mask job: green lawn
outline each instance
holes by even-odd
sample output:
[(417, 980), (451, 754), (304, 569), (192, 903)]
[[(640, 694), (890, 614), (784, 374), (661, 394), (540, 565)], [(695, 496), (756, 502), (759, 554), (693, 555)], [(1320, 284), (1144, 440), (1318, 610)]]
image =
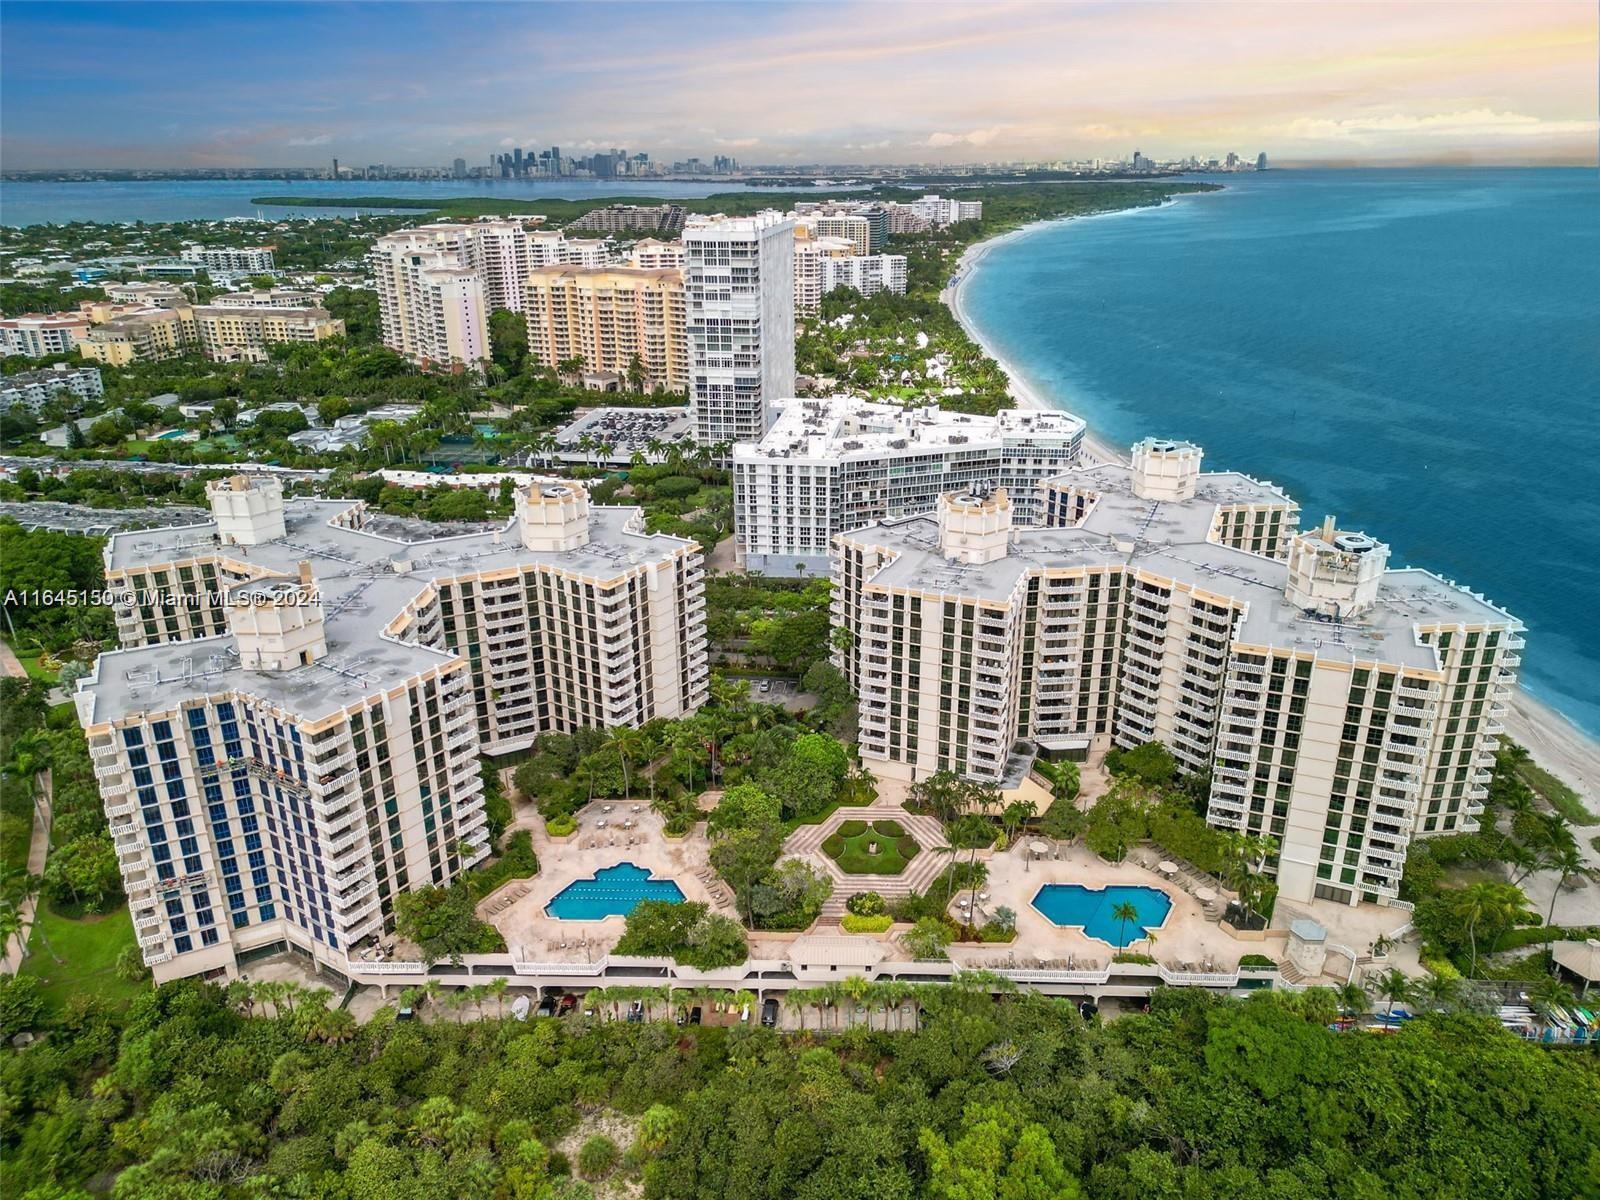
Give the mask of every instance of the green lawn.
[(43, 904), (29, 944), (29, 953), (21, 972), (39, 977), (48, 1005), (59, 1010), (74, 995), (92, 993), (108, 1000), (127, 1002), (150, 986), (146, 983), (130, 983), (118, 977), (114, 967), (124, 948), (135, 945), (130, 915), (126, 906), (104, 916), (84, 919), (66, 918), (53, 912)]
[(1600, 818), (1588, 811), (1575, 791), (1561, 780), (1531, 760), (1526, 760), (1517, 765), (1517, 773), (1527, 785), (1554, 808), (1569, 822), (1576, 825), (1588, 825), (1600, 822)]
[(872, 822), (871, 826), (860, 820), (845, 821), (822, 844), (822, 849), (848, 874), (898, 875), (920, 851), (920, 846), (896, 821), (884, 819)]

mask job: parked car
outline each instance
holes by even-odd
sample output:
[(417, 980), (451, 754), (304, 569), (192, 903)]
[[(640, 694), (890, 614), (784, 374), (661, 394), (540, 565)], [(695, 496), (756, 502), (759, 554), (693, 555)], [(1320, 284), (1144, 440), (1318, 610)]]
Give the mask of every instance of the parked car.
[(555, 1002), (553, 998), (549, 996), (542, 998), (535, 1013), (539, 1017), (550, 1017), (554, 1015), (554, 1008)]
[(763, 1002), (761, 1014), (761, 1024), (766, 1027), (773, 1028), (777, 1025), (779, 1009), (779, 1004), (776, 998), (769, 997)]
[(626, 1015), (626, 1020), (631, 1023), (641, 1023), (644, 1018), (644, 1008), (643, 1001), (639, 1000), (635, 1000)]
[(561, 996), (557, 1004), (556, 1013), (557, 1016), (564, 1016), (577, 1007), (577, 996), (573, 994), (569, 993)]
[(763, 679), (760, 684), (759, 689), (760, 693), (769, 693), (772, 689), (772, 681), (769, 679)]
[(689, 1014), (689, 1024), (698, 1026), (702, 1023), (702, 1011), (701, 1007), (697, 1006), (692, 1008)]

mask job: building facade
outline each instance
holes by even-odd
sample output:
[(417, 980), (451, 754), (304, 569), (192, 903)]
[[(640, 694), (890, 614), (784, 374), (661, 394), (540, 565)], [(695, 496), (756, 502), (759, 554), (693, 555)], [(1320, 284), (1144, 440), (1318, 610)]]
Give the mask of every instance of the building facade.
[(1009, 410), (992, 417), (940, 411), (935, 405), (917, 409), (838, 397), (790, 400), (763, 440), (734, 446), (733, 469), (736, 551), (747, 569), (782, 576), (825, 573), (833, 535), (884, 518), (929, 511), (943, 492), (980, 486), (1006, 486), (1019, 509), (1019, 523), (1039, 523), (1044, 517), (1043, 482), (1074, 464), (1080, 451), (1085, 425), (1079, 418), (1060, 412)]
[(45, 368), (14, 373), (0, 378), (0, 413), (18, 409), (37, 415), (44, 405), (64, 394), (80, 400), (100, 398), (105, 392), (99, 368), (89, 367), (73, 367), (63, 363), (57, 363)]
[(1388, 902), (1395, 897), (1411, 839), (1475, 829), (1521, 644), (1519, 622), (1480, 597), (1422, 570), (1389, 568), (1387, 546), (1332, 524), (1299, 532), (1293, 503), (1275, 488), (1237, 475), (1200, 472), (1196, 447), (1150, 441), (1135, 447), (1133, 465), (1076, 470), (1053, 487), (1084, 502), (1053, 527), (1019, 531), (1004, 492), (946, 496), (935, 513), (882, 522), (837, 537), (833, 560), (834, 622), (849, 633), (834, 658), (861, 694), (862, 755), (889, 772), (917, 778), (943, 768), (997, 782), (1024, 772), (1032, 753), (1016, 754), (1018, 742), (1049, 754), (1098, 745), (1166, 744), (1184, 770), (1210, 776), (1209, 823), (1274, 839), (1276, 879), (1284, 899)]
[(701, 554), (691, 541), (645, 533), (638, 509), (592, 508), (578, 484), (534, 482), (518, 492), (516, 517), (501, 531), (460, 536), (368, 514), (359, 502), (284, 501), (278, 480), (235, 477), (207, 485), (214, 520), (205, 525), (115, 535), (105, 551), (122, 649), (101, 656), (75, 696), (109, 817), (141, 952), (159, 979), (236, 971), (240, 954), (288, 943), (339, 971), (353, 948), (391, 927), (395, 894), (449, 881), (489, 850), (478, 756), (527, 748), (541, 731), (642, 723), (693, 711), (707, 693)]
[(377, 238), (368, 258), (378, 296), (384, 344), (419, 365), (477, 369), (489, 354), (488, 313), (493, 306), (485, 290), (485, 277), (471, 265), (473, 252), (467, 226), (440, 225), (400, 231)]
[(822, 291), (826, 293), (841, 288), (851, 288), (865, 297), (885, 291), (902, 295), (906, 293), (908, 281), (907, 257), (900, 255), (880, 254), (876, 255), (827, 258), (820, 261), (820, 268)]
[(79, 346), (91, 326), (89, 317), (77, 314), (57, 313), (53, 314), (24, 314), (9, 318), (0, 318), (0, 356), (17, 356), (35, 358), (70, 353)]
[(854, 246), (848, 239), (810, 236), (799, 236), (801, 231), (797, 230), (794, 252), (794, 301), (796, 314), (814, 314), (820, 308), (821, 298), (830, 288), (824, 284), (823, 261), (851, 257), (854, 253)]
[(274, 253), (272, 247), (256, 247), (250, 248), (191, 245), (184, 248), (182, 260), (211, 272), (231, 274), (269, 273), (275, 270)]
[(80, 349), (85, 358), (120, 367), (137, 361), (152, 361), (198, 352), (215, 361), (263, 361), (269, 345), (285, 342), (316, 342), (344, 334), (344, 322), (321, 308), (267, 308), (263, 307), (185, 306), (144, 309), (112, 318), (92, 327)]
[(794, 226), (792, 220), (770, 211), (753, 217), (697, 219), (686, 226), (683, 236), (691, 371), (690, 393), (696, 441), (706, 446), (759, 440), (770, 426), (773, 403), (794, 393)]
[(612, 372), (627, 381), (637, 370), (645, 391), (687, 392), (690, 377), (687, 332), (687, 306), (682, 270), (652, 270), (618, 267), (591, 269), (545, 266), (529, 273), (524, 311), (527, 322), (530, 354), (552, 370), (573, 359), (581, 359), (589, 372)]

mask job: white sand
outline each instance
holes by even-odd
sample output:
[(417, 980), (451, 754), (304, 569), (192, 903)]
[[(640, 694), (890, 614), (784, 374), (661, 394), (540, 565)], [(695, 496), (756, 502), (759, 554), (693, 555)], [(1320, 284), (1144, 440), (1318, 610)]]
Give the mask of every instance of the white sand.
[[(1573, 725), (1565, 716), (1519, 687), (1513, 693), (1505, 726), (1511, 738), (1528, 749), (1537, 763), (1573, 787), (1591, 811), (1600, 811), (1600, 741)], [(968, 335), (995, 360), (1008, 377), (1010, 392), (1020, 408), (1074, 411), (1069, 397), (1058, 397), (1060, 404), (1048, 404), (1026, 377), (994, 349), (971, 320), (962, 305), (962, 292), (985, 256), (995, 247), (1054, 223), (1050, 221), (1039, 221), (969, 247), (956, 265), (957, 283), (940, 294)], [(1085, 456), (1103, 462), (1127, 462), (1127, 456), (1087, 428), (1084, 439)], [(1582, 849), (1591, 860), (1600, 865), (1600, 855), (1589, 844), (1590, 837), (1600, 835), (1600, 825), (1575, 829)], [(1059, 220), (1075, 220), (1110, 214), (1089, 214), (1084, 217), (1066, 217)], [(1117, 210), (1121, 213), (1145, 210)]]

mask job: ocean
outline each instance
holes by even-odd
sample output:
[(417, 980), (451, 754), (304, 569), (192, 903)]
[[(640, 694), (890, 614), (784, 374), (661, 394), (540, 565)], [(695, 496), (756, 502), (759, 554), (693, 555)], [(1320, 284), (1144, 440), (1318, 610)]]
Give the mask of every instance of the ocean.
[(271, 219), (292, 216), (329, 217), (361, 211), (376, 212), (393, 210), (320, 207), (298, 209), (250, 204), (251, 197), (269, 195), (352, 197), (528, 199), (581, 199), (589, 197), (644, 196), (667, 198), (696, 198), (745, 188), (737, 181), (699, 183), (640, 179), (534, 181), (524, 180), (356, 181), (262, 180), (177, 180), (67, 182), (0, 181), (0, 225), (22, 226), (50, 222), (153, 222), (263, 215)]
[(1393, 563), (1420, 566), (1468, 585), (1528, 624), (1521, 683), (1590, 734), (1600, 734), (1600, 637), (1591, 621), (1600, 602), (1600, 182), (1595, 170), (1438, 170), (1274, 171), (1228, 178), (1222, 192), (1182, 198), (1165, 207), (1045, 225), (991, 248), (963, 286), (962, 307), (996, 352), (1046, 400), (1085, 416), (1094, 432), (1121, 446), (1150, 434), (1194, 440), (1205, 448), (1207, 464), (1275, 481), (1300, 502), (1304, 528), (1328, 513), (1391, 544)]

